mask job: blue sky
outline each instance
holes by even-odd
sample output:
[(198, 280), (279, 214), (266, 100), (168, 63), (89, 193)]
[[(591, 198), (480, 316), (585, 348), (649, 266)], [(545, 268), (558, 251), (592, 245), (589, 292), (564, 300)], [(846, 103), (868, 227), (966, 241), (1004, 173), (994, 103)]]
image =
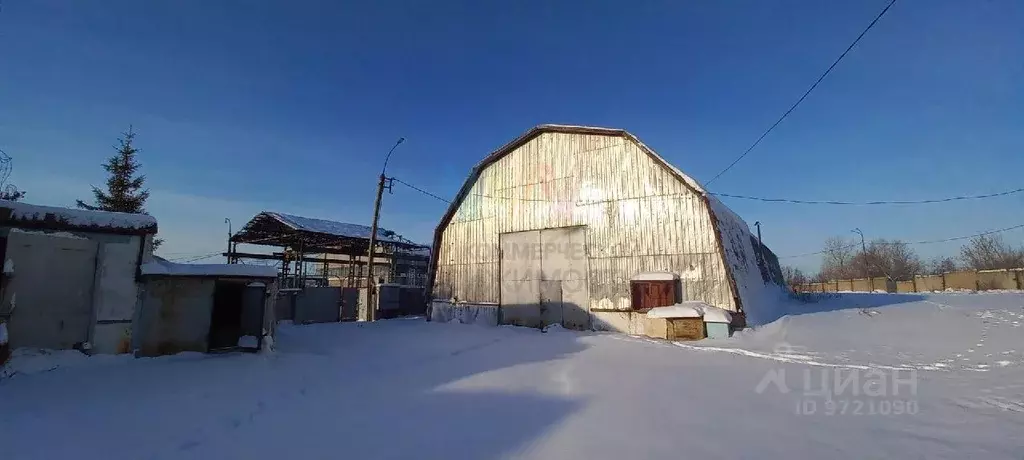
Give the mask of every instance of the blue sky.
[[(408, 139), (393, 156), (388, 173), (443, 196), (453, 196), (473, 164), (504, 143), (539, 122), (625, 127), (698, 181), (707, 181), (744, 149), (794, 101), (888, 2), (884, 0), (849, 1), (775, 0), (587, 2), (301, 1), (186, 0), (170, 2), (5, 0), (0, 19), (0, 147), (15, 159), (11, 181), (29, 193), (27, 202), (68, 206), (105, 178), (101, 167), (121, 131), (132, 123), (152, 196), (148, 209), (158, 218), (168, 255), (201, 254), (223, 248), (228, 216), (237, 226), (264, 209), (368, 224), (376, 179), (384, 154), (400, 135)], [(992, 192), (1021, 187), (1024, 157), (1024, 3), (1013, 0), (983, 1), (900, 0), (808, 99), (747, 158), (710, 187), (713, 191), (773, 197), (856, 200), (916, 199)], [(962, 235), (1024, 223), (1024, 194), (991, 200), (915, 207), (824, 207), (723, 200), (750, 223), (762, 221), (765, 241), (781, 256), (819, 250), (824, 239), (860, 226), (867, 236), (922, 240)], [(445, 204), (398, 185), (385, 199), (381, 224), (415, 240), (428, 242)], [(917, 246), (924, 257), (956, 252), (960, 244)], [(808, 270), (818, 267), (818, 258), (788, 260)], [(1006, 233), (1009, 241), (1021, 244), (1024, 231)]]

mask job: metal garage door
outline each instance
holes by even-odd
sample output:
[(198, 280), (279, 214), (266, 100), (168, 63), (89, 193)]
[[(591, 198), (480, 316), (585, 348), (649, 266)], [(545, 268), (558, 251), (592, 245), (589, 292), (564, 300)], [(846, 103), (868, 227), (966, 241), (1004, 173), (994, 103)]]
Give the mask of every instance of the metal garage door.
[(500, 276), (501, 323), (533, 327), (541, 326), (539, 314), (540, 244), (540, 231), (529, 231), (528, 232), (506, 233), (499, 236), (501, 251)]
[(500, 234), (501, 253), (500, 290), (503, 323), (536, 327), (557, 324), (576, 329), (585, 329), (589, 327), (589, 288), (587, 280), (588, 270), (585, 227), (567, 227), (534, 231)]
[(9, 288), (15, 299), (15, 307), (10, 321), (11, 346), (62, 349), (72, 348), (74, 344), (87, 341), (92, 317), (92, 301), (97, 249), (97, 243), (91, 240), (12, 231), (9, 235), (7, 257), (15, 263), (15, 273)]

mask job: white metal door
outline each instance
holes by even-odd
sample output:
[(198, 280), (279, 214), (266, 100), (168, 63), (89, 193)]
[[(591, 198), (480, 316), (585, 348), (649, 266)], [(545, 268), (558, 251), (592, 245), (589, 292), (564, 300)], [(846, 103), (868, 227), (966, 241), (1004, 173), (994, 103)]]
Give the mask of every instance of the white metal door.
[(500, 268), (500, 291), (501, 323), (533, 327), (540, 326), (540, 287), (539, 283), (541, 276), (540, 231), (523, 232), (500, 234), (499, 239), (501, 249)]
[(589, 301), (588, 268), (585, 227), (567, 227), (533, 231), (500, 234), (501, 254), (501, 300), (503, 323), (536, 327), (557, 324), (576, 329), (587, 329), (589, 325)]
[[(586, 227), (566, 227), (541, 230), (542, 254), (542, 279), (544, 283), (555, 283), (561, 287), (560, 295), (561, 311), (557, 316), (561, 324), (568, 328), (579, 329), (589, 329), (589, 304), (588, 263), (586, 245)], [(549, 317), (555, 318), (556, 314)]]
[(15, 263), (15, 274), (8, 288), (16, 301), (9, 324), (12, 346), (63, 349), (71, 348), (74, 344), (87, 341), (92, 317), (92, 302), (97, 250), (96, 242), (82, 238), (54, 236), (48, 234), (13, 231), (9, 234), (7, 257)]

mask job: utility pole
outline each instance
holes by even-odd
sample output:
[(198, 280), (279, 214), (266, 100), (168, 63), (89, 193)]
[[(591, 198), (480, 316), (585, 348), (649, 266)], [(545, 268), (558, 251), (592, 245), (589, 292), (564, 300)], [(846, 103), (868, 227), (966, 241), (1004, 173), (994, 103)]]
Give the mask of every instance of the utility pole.
[(363, 321), (374, 321), (376, 318), (376, 309), (374, 302), (376, 281), (373, 268), (378, 225), (382, 196), (385, 185), (390, 181), (385, 174), (388, 161), (395, 148), (405, 140), (404, 137), (398, 139), (387, 155), (379, 178), (374, 207), (374, 213), (371, 228), (367, 261), (367, 295), (366, 310)]
[(232, 230), (232, 226), (231, 222), (229, 218), (225, 218), (224, 221), (228, 226), (227, 252), (227, 263), (230, 264), (235, 263), (233, 262), (232, 247), (231, 238), (233, 234)]

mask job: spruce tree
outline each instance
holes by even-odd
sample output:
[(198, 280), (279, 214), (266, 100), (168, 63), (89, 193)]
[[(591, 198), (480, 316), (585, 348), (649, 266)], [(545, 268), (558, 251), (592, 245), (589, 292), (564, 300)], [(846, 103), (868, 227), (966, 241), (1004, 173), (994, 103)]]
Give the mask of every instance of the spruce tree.
[[(135, 155), (140, 151), (133, 146), (135, 134), (130, 126), (127, 132), (123, 133), (123, 138), (118, 139), (117, 153), (113, 156), (103, 165), (105, 170), (109, 173), (106, 190), (93, 186), (92, 191), (94, 195), (95, 204), (89, 204), (77, 199), (77, 206), (82, 209), (140, 214), (146, 214), (145, 204), (150, 194), (149, 189), (144, 189), (145, 175), (136, 175), (141, 166)], [(159, 239), (154, 239), (154, 249), (163, 242)]]
[(25, 192), (18, 189), (12, 185), (8, 185), (7, 188), (0, 192), (0, 200), (17, 201), (25, 196)]
[(141, 166), (134, 155), (139, 151), (133, 145), (135, 134), (130, 126), (123, 138), (120, 138), (117, 153), (104, 164), (104, 169), (109, 173), (106, 190), (93, 186), (92, 190), (96, 204), (91, 205), (77, 199), (77, 205), (82, 209), (132, 213), (145, 213), (145, 203), (149, 196), (149, 189), (143, 189), (145, 175), (135, 175)]

